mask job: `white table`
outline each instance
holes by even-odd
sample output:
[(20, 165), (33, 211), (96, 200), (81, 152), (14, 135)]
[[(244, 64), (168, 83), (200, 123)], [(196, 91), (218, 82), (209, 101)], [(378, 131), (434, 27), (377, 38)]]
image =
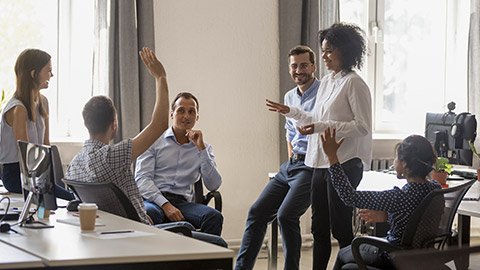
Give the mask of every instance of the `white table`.
[(44, 266), (41, 259), (18, 249), (2, 242), (0, 242), (0, 269), (14, 269), (37, 268)]
[[(85, 268), (88, 264), (89, 268), (113, 269), (122, 266), (129, 268), (143, 268), (152, 266), (159, 269), (232, 269), (234, 252), (230, 250), (143, 224), (104, 212), (99, 211), (97, 222), (106, 226), (96, 228), (96, 232), (82, 233), (78, 226), (57, 222), (56, 219), (75, 218), (64, 209), (58, 209), (55, 214), (50, 216), (49, 223), (56, 227), (49, 229), (31, 229), (14, 227), (22, 236), (14, 233), (0, 234), (0, 241), (6, 243), (41, 258), (45, 265), (49, 267), (75, 266), (79, 269)], [(96, 233), (104, 231), (127, 230), (134, 230), (134, 233), (102, 235)]]
[[(457, 211), (458, 217), (458, 222), (459, 246), (469, 246), (470, 244), (471, 217), (480, 217), (480, 201), (464, 201), (460, 205)], [(480, 182), (476, 181), (474, 185), (470, 188), (469, 193), (480, 194)]]

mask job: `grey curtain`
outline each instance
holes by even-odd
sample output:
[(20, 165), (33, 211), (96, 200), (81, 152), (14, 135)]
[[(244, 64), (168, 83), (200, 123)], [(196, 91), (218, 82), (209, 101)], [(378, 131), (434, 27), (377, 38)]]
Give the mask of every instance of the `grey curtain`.
[(139, 131), (149, 123), (155, 99), (155, 80), (148, 72), (139, 58), (138, 51), (145, 46), (152, 48), (154, 51), (154, 32), (153, 9), (153, 0), (122, 1), (110, 0), (98, 0), (107, 2), (110, 6), (106, 9), (109, 13), (108, 42), (108, 94), (112, 99), (117, 109), (119, 127), (115, 142), (128, 138), (134, 137)]
[[(477, 121), (480, 121), (480, 0), (471, 0), (470, 17), (469, 42), (468, 51), (468, 111), (476, 115)], [(478, 159), (474, 158), (474, 167), (480, 168)], [(477, 136), (475, 144), (478, 150), (480, 146), (480, 141)]]
[[(319, 30), (327, 28), (338, 20), (339, 15), (338, 10), (338, 0), (303, 0), (301, 1), (279, 0), (279, 31), (280, 61), (279, 65), (280, 77), (279, 89), (280, 97), (280, 102), (283, 102), (283, 98), (286, 92), (296, 86), (289, 75), (287, 55), (290, 49), (299, 44), (311, 47), (317, 54), (317, 69), (316, 76), (320, 79), (326, 72), (325, 68), (320, 57), (320, 47), (318, 43), (317, 35)], [(286, 160), (288, 156), (285, 141), (285, 118), (280, 115), (280, 150), (281, 160)]]

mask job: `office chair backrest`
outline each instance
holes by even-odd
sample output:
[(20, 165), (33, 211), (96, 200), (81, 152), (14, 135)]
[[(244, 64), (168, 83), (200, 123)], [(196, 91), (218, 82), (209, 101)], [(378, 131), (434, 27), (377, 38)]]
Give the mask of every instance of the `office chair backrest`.
[(58, 186), (65, 187), (65, 183), (62, 180), (64, 176), (64, 174), (61, 160), (60, 156), (59, 151), (56, 145), (51, 145), (51, 151), (53, 170), (55, 182)]
[(459, 205), (465, 194), (471, 186), (477, 180), (472, 180), (456, 187), (434, 190), (428, 194), (417, 207), (410, 217), (402, 238), (402, 245), (417, 249), (417, 248), (434, 247), (441, 250), (451, 235), (451, 229), (456, 212)]
[(140, 218), (133, 205), (123, 191), (114, 184), (112, 183), (100, 183), (82, 182), (63, 179), (63, 180), (74, 192), (78, 196), (82, 202), (91, 203), (97, 203), (98, 209), (106, 212), (141, 222)]
[(208, 205), (212, 198), (214, 199), (214, 207), (217, 211), (222, 212), (222, 198), (220, 192), (216, 190), (214, 191), (209, 191), (208, 193), (204, 194), (203, 184), (203, 180), (200, 176), (199, 178), (194, 184), (194, 202), (197, 203), (201, 204)]

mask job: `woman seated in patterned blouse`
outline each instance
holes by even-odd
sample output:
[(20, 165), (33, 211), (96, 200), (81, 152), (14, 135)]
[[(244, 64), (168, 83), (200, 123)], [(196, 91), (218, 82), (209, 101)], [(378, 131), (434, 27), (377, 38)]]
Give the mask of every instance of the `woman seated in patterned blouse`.
[[(321, 136), (324, 151), (328, 157), (330, 165), (329, 171), (331, 182), (343, 202), (347, 205), (359, 208), (386, 212), (390, 229), (387, 234), (387, 240), (392, 243), (399, 244), (410, 216), (417, 206), (428, 193), (435, 189), (440, 189), (441, 185), (435, 181), (426, 180), (436, 161), (436, 156), (430, 143), (424, 137), (417, 135), (409, 136), (396, 146), (396, 155), (394, 166), (398, 179), (406, 179), (407, 183), (401, 188), (395, 187), (389, 190), (381, 191), (357, 191), (351, 186), (338, 161), (337, 152), (344, 139), (342, 138), (337, 142), (335, 136), (335, 129), (327, 128)], [(370, 245), (365, 244), (360, 246), (360, 252), (366, 264), (377, 268), (388, 269), (393, 267), (385, 252), (379, 252), (378, 248)], [(350, 245), (339, 251), (334, 268), (339, 270), (344, 264), (355, 263)]]

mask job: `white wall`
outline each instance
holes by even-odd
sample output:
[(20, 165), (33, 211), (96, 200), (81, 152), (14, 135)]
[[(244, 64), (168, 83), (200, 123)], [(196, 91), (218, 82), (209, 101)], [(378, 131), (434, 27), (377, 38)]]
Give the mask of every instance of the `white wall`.
[(223, 237), (228, 240), (240, 239), (243, 233), (247, 211), (268, 181), (267, 174), (272, 171), (278, 171), (279, 161), (279, 116), (268, 111), (265, 105), (265, 98), (279, 100), (279, 88), (278, 3), (274, 0), (245, 0), (241, 1), (227, 0), (177, 0), (177, 1), (155, 1), (155, 52), (166, 67), (171, 99), (180, 91), (192, 92), (198, 97), (200, 106), (200, 118), (196, 127), (203, 131), (205, 140), (213, 146), (218, 167), (223, 177), (223, 183), (220, 189), (223, 199), (224, 228)]

